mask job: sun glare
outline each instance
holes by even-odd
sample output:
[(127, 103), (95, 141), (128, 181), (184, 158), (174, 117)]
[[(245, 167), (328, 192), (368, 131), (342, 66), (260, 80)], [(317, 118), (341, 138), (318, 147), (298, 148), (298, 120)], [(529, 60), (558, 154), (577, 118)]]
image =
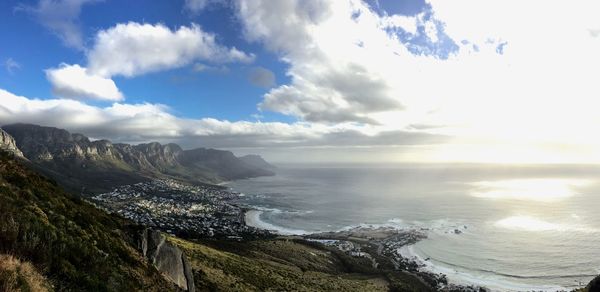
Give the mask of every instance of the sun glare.
[(471, 183), (474, 188), (471, 194), (476, 197), (492, 199), (502, 199), (525, 200), (543, 202), (552, 202), (562, 200), (578, 194), (574, 188), (588, 184), (588, 182), (584, 180), (550, 179), (516, 179), (514, 180), (490, 181), (483, 181)]
[(495, 223), (495, 226), (510, 229), (528, 231), (557, 231), (564, 230), (566, 227), (562, 225), (548, 222), (531, 217), (527, 216), (513, 216), (500, 220)]

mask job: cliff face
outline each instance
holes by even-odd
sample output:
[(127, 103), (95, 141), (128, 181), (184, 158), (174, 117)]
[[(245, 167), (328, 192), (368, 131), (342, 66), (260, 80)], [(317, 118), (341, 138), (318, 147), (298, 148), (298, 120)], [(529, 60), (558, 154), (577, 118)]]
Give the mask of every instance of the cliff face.
[(183, 251), (166, 240), (165, 236), (158, 231), (146, 229), (140, 235), (138, 242), (138, 249), (157, 269), (164, 277), (174, 283), (183, 290), (194, 292), (195, 288), (192, 270)]
[(171, 168), (178, 166), (179, 162), (179, 158), (183, 151), (180, 146), (176, 144), (172, 144), (162, 145), (156, 142), (151, 143), (135, 145), (134, 148), (145, 156), (149, 163), (156, 169), (160, 171), (166, 171)]
[(158, 177), (172, 177), (191, 182), (201, 182), (216, 183), (220, 181), (268, 175), (274, 175), (271, 171), (245, 162), (228, 151), (202, 148), (184, 151), (178, 144), (167, 144), (151, 143), (135, 145), (123, 144), (114, 144), (107, 140), (90, 141), (86, 136), (79, 134), (72, 134), (62, 129), (26, 124), (15, 124), (1, 127), (6, 131), (4, 137), (0, 133), (0, 138), (7, 141), (2, 144), (7, 148), (21, 150), (22, 155), (38, 166), (39, 170), (54, 178), (73, 191), (80, 191), (83, 186), (89, 192), (107, 191), (118, 185), (130, 184)]
[(0, 129), (0, 149), (3, 150), (10, 152), (19, 157), (24, 157), (22, 152), (17, 148), (16, 143), (13, 137), (4, 131), (4, 130)]
[(88, 138), (80, 134), (72, 134), (65, 130), (49, 127), (43, 127), (35, 125), (23, 124), (6, 125), (2, 128), (15, 138), (16, 144), (26, 157), (32, 161), (61, 161), (70, 160), (82, 162), (87, 161), (98, 161), (102, 160), (111, 161), (117, 161), (122, 159), (121, 155), (114, 147), (110, 141), (104, 140), (100, 140), (91, 142)]

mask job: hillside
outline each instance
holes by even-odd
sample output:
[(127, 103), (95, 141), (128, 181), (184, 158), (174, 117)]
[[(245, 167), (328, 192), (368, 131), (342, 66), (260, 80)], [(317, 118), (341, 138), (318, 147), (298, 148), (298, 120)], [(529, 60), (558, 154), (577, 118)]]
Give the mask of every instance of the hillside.
[(92, 141), (86, 136), (79, 134), (72, 134), (62, 129), (26, 124), (3, 125), (0, 139), (7, 139), (7, 143), (3, 143), (8, 150), (17, 151), (29, 160), (37, 170), (51, 177), (74, 193), (96, 193), (109, 191), (116, 186), (141, 182), (153, 178), (169, 178), (196, 183), (217, 183), (222, 181), (274, 174), (271, 170), (247, 163), (227, 151), (201, 148), (189, 150), (184, 150), (176, 144), (149, 143), (136, 145), (122, 144), (114, 144), (107, 140)]
[[(122, 291), (142, 290), (155, 291), (168, 291), (175, 290), (174, 286), (168, 282), (135, 250), (134, 245), (127, 234), (135, 231), (137, 227), (129, 225), (126, 221), (110, 215), (64, 192), (52, 181), (31, 171), (9, 153), (0, 151), (0, 254), (12, 255), (41, 273), (46, 280), (41, 283), (51, 283), (55, 290)], [(7, 284), (11, 274), (9, 268), (4, 268), (7, 272), (1, 273), (0, 280)]]
[(207, 291), (434, 291), (429, 286), (410, 273), (396, 271), (373, 269), (370, 261), (350, 256), (336, 249), (296, 238), (284, 237), (275, 239), (244, 242), (205, 241), (199, 244), (172, 237), (171, 241), (183, 249), (190, 258), (190, 263), (195, 272), (196, 288)]

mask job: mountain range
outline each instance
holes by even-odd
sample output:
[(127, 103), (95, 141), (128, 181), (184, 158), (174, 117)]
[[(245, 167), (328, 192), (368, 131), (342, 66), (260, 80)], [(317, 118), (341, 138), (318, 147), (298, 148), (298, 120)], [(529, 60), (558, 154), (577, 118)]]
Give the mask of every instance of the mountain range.
[(230, 151), (202, 148), (185, 150), (176, 144), (162, 144), (155, 142), (136, 145), (116, 143), (106, 140), (92, 140), (81, 134), (71, 133), (64, 129), (28, 124), (4, 125), (0, 130), (0, 146), (26, 159), (39, 171), (56, 180), (71, 192), (94, 193), (107, 191), (116, 186), (140, 182), (155, 178), (173, 178), (187, 182), (216, 184), (224, 181), (262, 176), (274, 175), (274, 167), (257, 155), (237, 157)]

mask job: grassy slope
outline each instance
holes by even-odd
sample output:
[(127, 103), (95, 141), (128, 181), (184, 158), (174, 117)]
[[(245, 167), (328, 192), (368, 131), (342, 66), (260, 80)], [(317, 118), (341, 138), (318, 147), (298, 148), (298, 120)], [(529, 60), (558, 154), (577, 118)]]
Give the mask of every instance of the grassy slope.
[(48, 291), (52, 288), (50, 284), (31, 263), (22, 261), (10, 255), (0, 255), (0, 291), (12, 292), (13, 291), (28, 291), (41, 292)]
[(166, 291), (173, 290), (173, 286), (165, 281), (154, 268), (147, 265), (127, 241), (123, 230), (130, 228), (125, 221), (110, 215), (64, 192), (53, 182), (33, 172), (2, 151), (0, 155), (0, 252), (14, 255), (21, 259), (32, 263), (54, 286), (56, 290), (113, 291), (128, 291), (145, 290)]
[(169, 239), (184, 249), (191, 260), (191, 264), (195, 272), (196, 287), (202, 291), (349, 291), (429, 291), (418, 279), (401, 273), (371, 269), (370, 261), (349, 257), (335, 250), (302, 241), (284, 239), (262, 240), (242, 243), (234, 242), (213, 242), (195, 243), (176, 238)]

